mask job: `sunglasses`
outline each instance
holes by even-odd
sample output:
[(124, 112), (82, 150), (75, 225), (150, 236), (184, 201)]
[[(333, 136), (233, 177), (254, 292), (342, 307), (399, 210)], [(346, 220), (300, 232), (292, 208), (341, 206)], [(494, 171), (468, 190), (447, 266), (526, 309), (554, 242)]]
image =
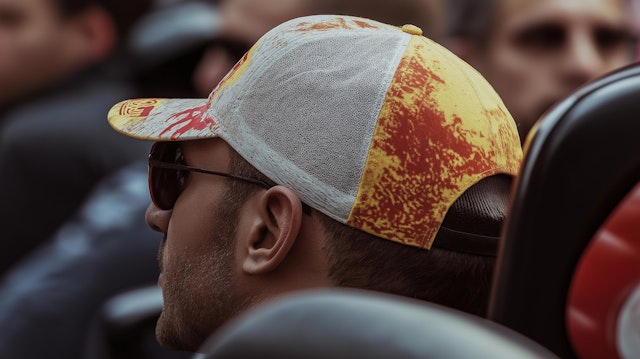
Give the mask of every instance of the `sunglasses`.
[(266, 189), (273, 187), (262, 180), (232, 174), (202, 169), (189, 166), (184, 164), (185, 162), (180, 142), (156, 142), (151, 148), (149, 155), (148, 166), (148, 172), (149, 188), (152, 201), (159, 208), (163, 210), (170, 210), (174, 208), (175, 203), (188, 183), (189, 172), (196, 172), (220, 176), (244, 181), (258, 185)]

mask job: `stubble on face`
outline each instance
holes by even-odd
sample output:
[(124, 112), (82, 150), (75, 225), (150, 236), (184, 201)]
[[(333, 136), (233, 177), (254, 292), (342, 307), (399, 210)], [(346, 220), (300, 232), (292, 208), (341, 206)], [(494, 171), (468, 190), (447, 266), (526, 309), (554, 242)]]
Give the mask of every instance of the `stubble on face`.
[(196, 258), (186, 260), (174, 271), (165, 273), (165, 284), (163, 288), (163, 310), (156, 327), (156, 335), (160, 344), (166, 348), (194, 351), (204, 342), (213, 331), (213, 327), (224, 320), (224, 309), (228, 300), (229, 290), (232, 286), (231, 270), (227, 263), (231, 263), (230, 256), (219, 251), (219, 253), (210, 252)]
[[(166, 241), (161, 245), (159, 258), (163, 271), (163, 311), (156, 326), (156, 336), (162, 347), (192, 351), (196, 351), (213, 332), (248, 305), (251, 300), (238, 289), (233, 275), (234, 255), (233, 245), (238, 217), (239, 203), (227, 201), (231, 189), (227, 188), (224, 202), (212, 206), (209, 219), (215, 222), (207, 236), (206, 244), (199, 253), (189, 256), (174, 257), (173, 263), (165, 262), (164, 248)], [(180, 238), (168, 238), (167, 240), (180, 240)]]

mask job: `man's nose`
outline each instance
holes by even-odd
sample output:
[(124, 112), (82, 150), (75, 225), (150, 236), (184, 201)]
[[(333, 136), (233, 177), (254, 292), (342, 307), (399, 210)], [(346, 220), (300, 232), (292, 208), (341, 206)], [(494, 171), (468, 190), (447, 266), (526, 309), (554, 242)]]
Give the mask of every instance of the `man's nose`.
[(565, 57), (565, 66), (569, 79), (579, 85), (580, 85), (602, 74), (604, 61), (604, 55), (596, 40), (592, 34), (586, 31), (582, 31), (573, 34), (568, 42)]
[(152, 230), (163, 233), (167, 233), (169, 221), (171, 217), (172, 210), (163, 210), (159, 208), (152, 202), (148, 207), (145, 213), (145, 219), (148, 225)]

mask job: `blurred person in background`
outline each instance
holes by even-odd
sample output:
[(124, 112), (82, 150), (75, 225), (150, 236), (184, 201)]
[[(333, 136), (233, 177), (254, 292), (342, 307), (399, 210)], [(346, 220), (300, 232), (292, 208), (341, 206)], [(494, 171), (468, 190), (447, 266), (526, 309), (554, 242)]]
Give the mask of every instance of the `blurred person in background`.
[[(156, 258), (159, 235), (150, 230), (144, 221), (144, 213), (150, 201), (147, 185), (147, 161), (133, 162), (102, 180), (84, 203), (79, 212), (68, 221), (30, 258), (13, 269), (0, 287), (0, 356), (38, 358), (47, 355), (54, 346), (61, 358), (78, 358), (87, 338), (87, 329), (95, 316), (100, 316), (100, 306), (113, 295), (143, 285), (155, 286), (158, 273)], [(338, 12), (369, 16), (399, 25), (412, 22), (421, 24), (426, 36), (434, 38), (442, 35), (440, 4), (433, 0), (376, 1), (372, 8), (367, 1), (277, 0), (225, 0), (217, 7), (205, 6), (206, 1), (169, 4), (143, 17), (133, 29), (127, 45), (137, 87), (144, 96), (206, 96), (253, 42), (271, 28), (291, 18), (316, 13)], [(88, 348), (89, 357), (96, 358), (107, 350), (99, 346)], [(33, 344), (33, 337), (40, 338), (37, 346)], [(56, 326), (61, 321), (66, 322), (64, 327)], [(99, 116), (107, 117), (105, 111)]]
[(634, 48), (637, 37), (632, 33), (630, 10), (630, 0), (447, 0), (448, 26), (446, 46), (481, 72), (497, 90), (516, 121), (523, 141), (536, 120), (554, 104), (574, 91), (580, 86), (610, 71), (631, 63), (634, 59)]
[[(131, 19), (101, 60), (84, 64), (73, 69), (62, 81), (53, 83), (40, 93), (29, 96), (15, 106), (1, 141), (12, 139), (10, 143), (0, 142), (0, 163), (18, 167), (0, 173), (0, 182), (18, 181), (20, 177), (12, 174), (29, 175), (43, 182), (36, 188), (0, 188), (2, 195), (13, 190), (12, 199), (23, 202), (29, 212), (29, 224), (13, 223), (12, 237), (6, 230), (0, 238), (8, 242), (4, 248), (19, 244), (22, 249), (25, 236), (41, 229), (32, 227), (62, 222), (54, 233), (30, 247), (28, 253), (5, 272), (0, 284), (0, 357), (29, 359), (44, 358), (78, 359), (83, 357), (91, 321), (106, 299), (121, 291), (152, 282), (157, 278), (156, 251), (157, 245), (149, 238), (144, 221), (134, 203), (148, 203), (147, 180), (141, 182), (129, 166), (148, 152), (148, 146), (141, 146), (135, 141), (122, 141), (104, 121), (107, 109), (123, 97), (145, 94), (136, 80), (135, 71), (142, 71), (145, 64), (135, 62), (130, 38), (148, 25), (139, 23), (166, 6), (148, 4), (151, 8), (138, 11), (135, 21)], [(59, 212), (68, 210), (59, 202), (46, 202), (51, 197), (39, 197), (41, 191), (53, 192), (51, 196), (77, 202), (79, 210), (71, 209), (63, 217)], [(111, 1), (130, 17), (141, 2), (118, 1)], [(181, 353), (169, 355), (154, 342), (156, 348), (143, 342), (156, 358), (179, 358)], [(106, 15), (98, 5), (90, 1), (73, 1), (81, 9)], [(182, 55), (180, 50), (165, 43), (167, 57), (161, 60), (168, 62)], [(114, 36), (115, 26), (98, 31), (103, 36)], [(91, 183), (83, 184), (82, 193), (75, 189), (86, 176), (91, 176)], [(28, 0), (35, 3), (54, 4), (53, 0)], [(186, 72), (185, 68), (173, 67), (175, 73)], [(0, 201), (7, 211), (11, 209), (2, 197)], [(83, 204), (85, 194), (94, 200)], [(164, 21), (161, 25), (172, 27), (173, 22)], [(204, 6), (205, 11), (213, 11), (213, 6)], [(50, 165), (50, 173), (40, 173)], [(78, 12), (77, 22), (85, 12)], [(21, 145), (20, 139), (30, 141)], [(11, 156), (19, 156), (10, 163)]]
[(632, 25), (634, 33), (636, 37), (636, 56), (635, 61), (640, 61), (640, 0), (630, 0), (632, 3), (631, 15), (630, 16), (632, 20)]
[(44, 241), (76, 210), (92, 187), (107, 174), (145, 153), (147, 148), (132, 141), (124, 141), (111, 133), (103, 123), (104, 113), (115, 100), (137, 95), (135, 89), (126, 79), (126, 61), (121, 50), (129, 30), (136, 20), (150, 8), (151, 0), (127, 1), (123, 0), (0, 0), (0, 126), (0, 221), (3, 249), (0, 255), (0, 276)]
[(0, 0), (0, 109), (4, 110), (13, 103), (28, 100), (37, 94), (65, 81), (70, 76), (112, 55), (120, 41), (136, 18), (147, 9), (149, 1), (138, 1), (131, 3), (122, 1), (24, 0)]

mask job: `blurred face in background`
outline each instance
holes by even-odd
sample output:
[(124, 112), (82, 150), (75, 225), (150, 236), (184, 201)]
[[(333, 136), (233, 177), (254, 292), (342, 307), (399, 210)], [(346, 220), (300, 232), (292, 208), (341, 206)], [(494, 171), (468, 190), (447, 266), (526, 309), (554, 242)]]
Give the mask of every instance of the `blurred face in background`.
[(551, 105), (567, 96), (581, 85), (605, 73), (630, 63), (633, 59), (631, 35), (625, 0), (496, 0), (495, 19), (486, 47), (471, 63), (490, 81), (502, 98), (518, 124), (522, 140), (534, 123)]
[(305, 0), (225, 0), (221, 2), (219, 10), (222, 26), (219, 38), (213, 41), (205, 52), (203, 57), (196, 69), (193, 76), (193, 82), (200, 95), (206, 97), (220, 80), (254, 43), (264, 34), (272, 28), (287, 20), (301, 16), (309, 15), (310, 11)]
[(59, 13), (52, 0), (0, 0), (0, 106), (20, 98), (49, 85), (68, 75), (71, 70), (76, 68), (81, 60), (74, 51), (76, 40), (78, 36), (78, 27), (73, 18), (65, 18)]
[(640, 0), (631, 0), (631, 5), (630, 18), (632, 23), (632, 27), (636, 38), (635, 61), (640, 61)]

